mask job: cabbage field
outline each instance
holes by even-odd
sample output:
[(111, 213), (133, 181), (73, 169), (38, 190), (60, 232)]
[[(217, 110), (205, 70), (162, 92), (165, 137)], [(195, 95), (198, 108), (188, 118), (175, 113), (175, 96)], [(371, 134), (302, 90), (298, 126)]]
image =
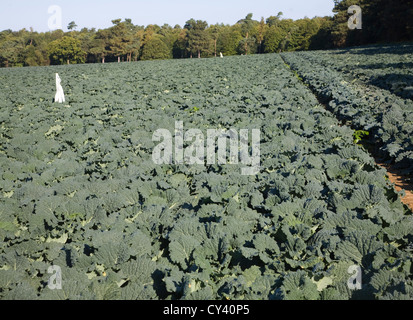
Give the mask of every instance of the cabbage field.
[[(409, 85), (401, 83), (412, 76), (413, 46), (373, 47), (355, 50), (288, 53), (217, 58), (7, 69), (0, 69), (0, 299), (177, 300), (285, 300), (413, 299), (413, 215), (389, 180), (386, 172), (360, 143), (359, 132), (368, 132), (386, 162), (397, 164), (407, 172), (412, 171), (413, 107)], [(159, 128), (172, 133), (177, 143), (177, 122), (183, 124), (183, 132), (201, 132), (207, 138), (209, 130), (259, 130), (259, 171), (253, 174), (242, 174), (245, 164), (234, 161), (190, 164), (183, 162), (156, 164), (153, 154), (160, 142), (153, 137)], [(66, 103), (54, 103), (56, 72), (60, 75)], [(387, 63), (401, 79), (396, 87), (385, 71)], [(184, 138), (184, 147), (190, 151), (191, 141)]]
[(290, 54), (283, 54), (284, 59), (304, 80), (307, 85), (311, 87), (314, 92), (342, 122), (358, 130), (366, 130), (377, 145), (375, 152), (384, 162), (393, 163), (412, 179), (413, 163), (413, 44), (395, 46), (380, 46), (362, 47), (344, 50), (309, 52), (305, 52)]

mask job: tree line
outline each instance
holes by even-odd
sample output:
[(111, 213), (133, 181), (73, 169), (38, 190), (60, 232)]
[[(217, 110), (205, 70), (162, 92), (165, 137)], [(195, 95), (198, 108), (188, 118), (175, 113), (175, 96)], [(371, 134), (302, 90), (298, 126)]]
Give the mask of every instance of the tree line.
[[(41, 33), (24, 29), (19, 31), (5, 30), (0, 33), (0, 67), (23, 66), (38, 66), (62, 64), (95, 63), (147, 60), (216, 57), (221, 53), (226, 56), (271, 53), (285, 51), (328, 49), (382, 42), (413, 41), (413, 0), (334, 0), (333, 16), (306, 18), (295, 20), (283, 18), (282, 12), (256, 21), (251, 13), (233, 25), (223, 24), (209, 25), (206, 21), (191, 19), (187, 21), (183, 27), (177, 25), (173, 27), (167, 24), (161, 26), (155, 25), (141, 26), (133, 24), (131, 19), (120, 19), (112, 20), (112, 26), (105, 29), (78, 29), (74, 20), (68, 26), (68, 32), (58, 30)], [(350, 30), (347, 23), (350, 16), (347, 9), (352, 5), (358, 5), (362, 10), (362, 29)]]

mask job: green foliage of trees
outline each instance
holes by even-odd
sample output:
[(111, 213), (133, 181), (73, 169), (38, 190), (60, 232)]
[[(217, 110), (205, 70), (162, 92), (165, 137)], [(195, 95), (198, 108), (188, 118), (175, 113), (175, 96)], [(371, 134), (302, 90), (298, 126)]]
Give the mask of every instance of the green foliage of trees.
[[(208, 21), (189, 19), (184, 26), (154, 25), (142, 26), (133, 24), (131, 19), (114, 19), (110, 28), (96, 30), (84, 28), (80, 30), (74, 21), (69, 22), (67, 34), (61, 30), (40, 33), (23, 29), (19, 31), (5, 30), (0, 33), (0, 67), (25, 66), (37, 66), (53, 64), (78, 63), (97, 63), (131, 61), (154, 59), (217, 57), (221, 52), (225, 56), (283, 52), (287, 51), (320, 50), (368, 44), (380, 42), (407, 41), (413, 40), (413, 0), (397, 0), (393, 1), (377, 0), (334, 0), (333, 16), (306, 18), (295, 20), (284, 18), (282, 12), (256, 20), (251, 13), (233, 25), (225, 24), (208, 25)], [(350, 16), (347, 9), (355, 4), (362, 8), (363, 29), (350, 30), (347, 23)], [(73, 40), (69, 43), (68, 36)]]
[(21, 37), (15, 36), (11, 31), (6, 31), (1, 34), (0, 49), (0, 59), (5, 67), (7, 67), (10, 65), (15, 65), (20, 61), (19, 56), (22, 51), (24, 47), (22, 40), (25, 41)]
[(73, 21), (71, 21), (68, 26), (67, 29), (70, 30), (75, 30), (77, 27), (76, 23)]
[(156, 35), (146, 42), (142, 49), (141, 58), (141, 60), (159, 60), (170, 59), (171, 57), (171, 53), (167, 45), (166, 44), (159, 35)]
[(63, 38), (54, 41), (49, 44), (48, 49), (51, 64), (55, 65), (58, 64), (77, 64), (85, 62), (86, 53), (82, 49), (80, 40), (73, 38), (69, 36), (64, 36)]
[(201, 54), (210, 54), (211, 52), (212, 39), (210, 35), (207, 31), (208, 24), (206, 21), (190, 19), (185, 24), (184, 28), (188, 30), (187, 35), (187, 49), (189, 53), (190, 57), (196, 56), (201, 59)]
[(225, 26), (221, 28), (220, 36), (217, 42), (218, 51), (222, 52), (225, 56), (237, 55), (237, 49), (238, 45), (242, 39), (241, 31), (239, 26), (235, 25), (237, 26), (230, 27), (232, 26)]
[(278, 27), (274, 25), (271, 25), (268, 29), (266, 33), (264, 35), (264, 42), (263, 47), (264, 53), (272, 53), (277, 52), (280, 46), (281, 41), (284, 39), (282, 32), (282, 30)]
[[(384, 42), (394, 42), (409, 41), (413, 40), (413, 0), (396, 0), (392, 1), (376, 0), (336, 0), (333, 11), (335, 14), (332, 20), (333, 22), (329, 29), (332, 37), (332, 47), (342, 47), (369, 44)], [(362, 10), (362, 19), (363, 21), (361, 30), (350, 30), (347, 26), (347, 22), (349, 18), (348, 9), (352, 5), (358, 5)]]

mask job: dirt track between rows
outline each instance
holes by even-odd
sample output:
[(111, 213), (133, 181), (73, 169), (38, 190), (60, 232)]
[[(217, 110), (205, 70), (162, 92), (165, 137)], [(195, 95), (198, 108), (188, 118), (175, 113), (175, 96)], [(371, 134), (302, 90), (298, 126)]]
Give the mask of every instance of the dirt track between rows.
[(402, 198), (402, 202), (405, 204), (413, 211), (413, 185), (406, 182), (406, 178), (405, 178), (396, 170), (388, 166), (383, 165), (379, 165), (388, 171), (387, 172), (389, 179), (395, 186), (396, 191), (398, 191), (404, 190), (406, 195)]

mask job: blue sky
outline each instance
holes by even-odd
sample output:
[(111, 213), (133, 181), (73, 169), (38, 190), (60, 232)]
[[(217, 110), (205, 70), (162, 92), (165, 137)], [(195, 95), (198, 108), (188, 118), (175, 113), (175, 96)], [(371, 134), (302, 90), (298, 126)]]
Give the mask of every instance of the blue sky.
[(132, 0), (44, 0), (1, 0), (0, 13), (0, 30), (11, 29), (15, 31), (25, 28), (30, 30), (30, 27), (39, 32), (49, 31), (48, 21), (52, 15), (48, 13), (49, 6), (58, 5), (62, 11), (62, 27), (65, 32), (70, 21), (75, 21), (78, 26), (78, 30), (84, 27), (108, 28), (112, 25), (111, 20), (119, 18), (123, 19), (130, 18), (134, 24), (141, 25), (156, 24), (160, 25), (167, 23), (174, 27), (177, 23), (182, 26), (191, 18), (205, 20), (210, 24), (220, 23), (233, 24), (244, 17), (249, 13), (253, 13), (253, 19), (260, 20), (261, 16), (265, 18), (283, 11), (285, 18), (299, 19), (305, 17), (332, 15), (333, 0), (315, 0), (311, 1), (301, 0), (206, 0), (202, 1), (190, 0), (152, 0), (148, 1)]

